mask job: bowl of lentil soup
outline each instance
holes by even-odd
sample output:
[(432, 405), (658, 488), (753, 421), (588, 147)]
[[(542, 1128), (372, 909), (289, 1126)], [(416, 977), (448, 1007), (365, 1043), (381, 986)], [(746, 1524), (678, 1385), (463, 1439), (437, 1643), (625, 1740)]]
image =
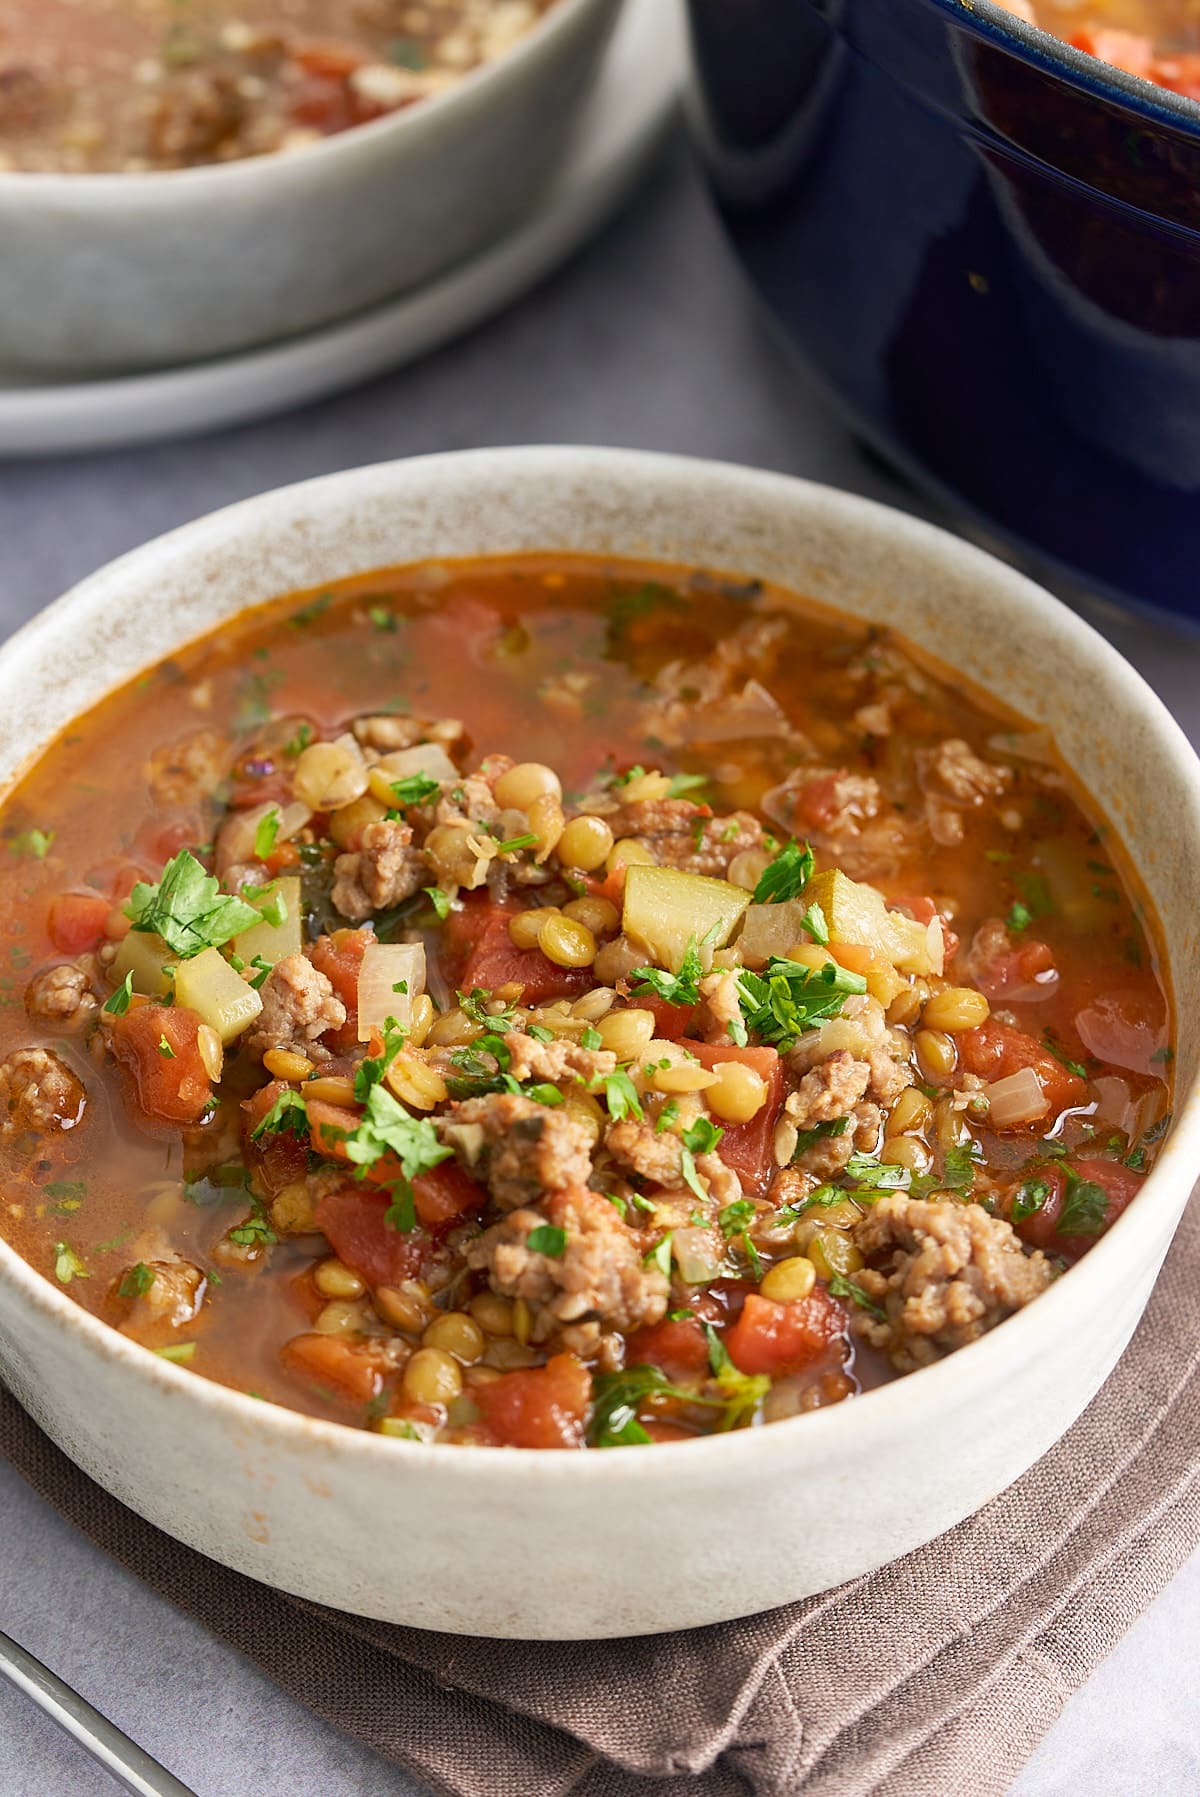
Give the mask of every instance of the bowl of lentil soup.
[[(1195, 758), (1163, 708), (1095, 633), (1022, 578), (954, 539), (863, 501), (759, 472), (621, 452), (552, 449), (436, 457), (328, 478), (247, 503), (152, 544), (85, 583), (0, 651), (15, 741), (4, 750), (0, 880), (10, 964), (0, 1016), (0, 1370), (24, 1403), (93, 1477), (186, 1542), (267, 1582), (373, 1616), (463, 1632), (549, 1637), (614, 1635), (709, 1622), (819, 1590), (928, 1540), (1023, 1472), (1092, 1398), (1135, 1326), (1191, 1184), (1196, 1135), (1195, 932), (1189, 865), (1200, 835)], [(553, 1576), (554, 1605), (494, 1543), (496, 1515), (518, 1516)], [(740, 1552), (746, 1483), (756, 1490), (755, 1553)], [(420, 1527), (377, 1529), (392, 1505)]]
[(420, 6), (401, 0), (184, 0), (109, 0), (83, 10), (66, 0), (0, 0), (0, 233), (7, 249), (0, 270), (0, 367), (19, 372), (115, 372), (177, 364), (257, 346), (326, 325), (418, 285), (497, 238), (530, 209), (553, 173), (579, 106), (598, 70), (621, 0), (440, 0)]

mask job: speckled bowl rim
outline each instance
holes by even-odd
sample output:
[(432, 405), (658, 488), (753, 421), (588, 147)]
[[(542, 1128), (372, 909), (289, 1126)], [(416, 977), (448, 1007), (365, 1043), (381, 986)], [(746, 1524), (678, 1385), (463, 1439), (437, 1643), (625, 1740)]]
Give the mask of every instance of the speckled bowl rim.
[[(663, 1503), (682, 1475), (701, 1481), (710, 1469), (743, 1470), (749, 1478), (796, 1470), (796, 1448), (810, 1445), (816, 1458), (835, 1458), (839, 1442), (870, 1435), (881, 1445), (919, 1429), (923, 1414), (991, 1390), (1009, 1362), (1033, 1360), (1044, 1343), (1060, 1347), (1121, 1282), (1121, 1266), (1135, 1230), (1182, 1208), (1200, 1165), (1200, 1070), (1176, 1090), (1172, 1129), (1139, 1196), (1081, 1262), (1030, 1305), (982, 1338), (932, 1365), (835, 1406), (749, 1430), (673, 1444), (651, 1444), (633, 1453), (512, 1450), (479, 1456), (449, 1444), (414, 1443), (311, 1417), (234, 1390), (163, 1360), (81, 1308), (0, 1238), (0, 1268), (27, 1301), (129, 1375), (131, 1395), (147, 1379), (175, 1396), (181, 1427), (193, 1405), (244, 1432), (246, 1438), (379, 1462), (397, 1454), (438, 1461), (440, 1473), (473, 1483), (482, 1472), (489, 1490), (511, 1497), (548, 1481), (580, 1481), (607, 1491), (660, 1489)], [(97, 571), (28, 622), (0, 650), (0, 695), (14, 651), (47, 652), (58, 633), (71, 631), (95, 592), (145, 562), (202, 552), (211, 536), (227, 548), (230, 527), (259, 528), (274, 506), (289, 510), (308, 495), (317, 501), (396, 483), (411, 490), (448, 476), (456, 491), (482, 490), (495, 481), (536, 487), (547, 474), (585, 484), (590, 475), (619, 476), (641, 493), (684, 479), (711, 488), (713, 501), (735, 506), (744, 494), (794, 516), (800, 507), (827, 531), (885, 542), (897, 557), (929, 561), (1004, 600), (1016, 626), (1051, 609), (1063, 638), (1106, 686), (1133, 686), (1144, 710), (1145, 750), (1171, 762), (1191, 782), (1192, 804), (1171, 823), (1200, 866), (1200, 763), (1181, 729), (1149, 685), (1093, 628), (1028, 579), (947, 531), (870, 500), (796, 478), (731, 464), (655, 453), (562, 446), (462, 451), (373, 465), (281, 488), (215, 512), (153, 540)]]
[(1016, 44), (1027, 62), (1072, 78), (1072, 85), (1094, 97), (1119, 99), (1161, 123), (1164, 119), (1186, 129), (1189, 135), (1200, 135), (1200, 103), (1101, 60), (1069, 44), (1043, 28), (1031, 25), (993, 0), (932, 0), (940, 9), (951, 13), (960, 25), (974, 26), (978, 35), (1000, 41), (1011, 50)]
[(109, 201), (151, 200), (192, 198), (210, 183), (215, 187), (214, 200), (224, 198), (232, 182), (256, 180), (267, 183), (286, 180), (283, 170), (298, 170), (301, 178), (316, 160), (351, 156), (361, 146), (393, 138), (418, 140), (422, 131), (488, 97), (485, 90), (521, 80), (527, 63), (536, 59), (582, 15), (604, 4), (606, 0), (557, 0), (530, 30), (497, 59), (472, 69), (442, 93), (293, 150), (236, 158), (227, 162), (175, 169), (78, 173), (0, 170), (0, 203), (7, 205), (26, 197), (32, 202), (88, 199), (101, 208)]

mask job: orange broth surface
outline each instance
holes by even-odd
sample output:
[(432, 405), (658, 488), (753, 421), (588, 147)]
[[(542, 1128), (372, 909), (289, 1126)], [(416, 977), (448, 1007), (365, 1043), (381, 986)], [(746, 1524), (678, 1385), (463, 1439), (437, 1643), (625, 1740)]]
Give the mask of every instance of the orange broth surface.
[[(1032, 1042), (1063, 1089), (1039, 1123), (992, 1129), (979, 1105), (950, 1114), (968, 1047), (957, 1037), (957, 1070), (930, 1070), (912, 1013), (911, 1090), (928, 1098), (914, 1163), (944, 1169), (948, 1131), (969, 1132), (980, 1171), (972, 1198), (945, 1173), (941, 1200), (1013, 1221), (1014, 1194), (1070, 1163), (1101, 1192), (1097, 1236), (1132, 1196), (1166, 1126), (1170, 1068), (1168, 1000), (1152, 922), (1119, 842), (1040, 732), (891, 635), (762, 584), (677, 568), (550, 555), (383, 570), (248, 611), (130, 682), (76, 721), (31, 767), (0, 810), (0, 1058), (47, 1045), (83, 1085), (87, 1103), (74, 1126), (0, 1132), (0, 1232), (34, 1266), (94, 1314), (221, 1383), (315, 1415), (453, 1440), (576, 1446), (524, 1436), (466, 1388), (448, 1407), (407, 1399), (392, 1378), (421, 1338), (411, 1327), (390, 1339), (373, 1314), (348, 1345), (376, 1358), (361, 1388), (310, 1374), (284, 1353), (327, 1304), (312, 1276), (331, 1250), (318, 1232), (275, 1229), (224, 1257), (219, 1247), (251, 1206), (269, 1220), (272, 1193), (247, 1134), (242, 1105), (269, 1076), (245, 1046), (230, 1046), (210, 1117), (183, 1127), (141, 1109), (110, 1050), (105, 958), (129, 926), (122, 909), (134, 881), (152, 882), (184, 845), (209, 865), (227, 807), (286, 798), (299, 744), (336, 738), (359, 718), (462, 719), (466, 735), (454, 752), (464, 770), (498, 756), (557, 770), (567, 817), (644, 769), (698, 777), (684, 786), (699, 831), (743, 811), (765, 826), (764, 862), (791, 839), (811, 841), (818, 871), (835, 865), (924, 921), (939, 914), (953, 952), (932, 987), (982, 987), (1005, 1042)], [(862, 1300), (869, 1250), (850, 1259), (851, 1294), (816, 1246), (816, 1296), (827, 1307), (811, 1375), (795, 1361), (767, 1367), (788, 1397), (751, 1404), (735, 1421), (757, 1421), (844, 1397), (890, 1373), (882, 1339), (851, 1339), (889, 1300)], [(701, 1216), (728, 1256), (719, 1276), (697, 1288), (672, 1277), (669, 1327), (721, 1335), (794, 1240), (770, 1231), (771, 1207), (805, 1189), (783, 1186), (768, 1143), (746, 1234)], [(520, 909), (507, 886), (462, 892), (444, 926), (421, 893), (359, 925), (388, 940), (424, 941), (437, 1007), (454, 1007), (464, 950), (495, 909)], [(607, 1322), (599, 1335), (555, 1334), (476, 1357), (478, 1391), (565, 1361), (616, 1378), (636, 1331)], [(129, 1268), (175, 1255), (204, 1274), (203, 1305), (179, 1328), (136, 1320)], [(426, 1314), (465, 1315), (469, 1293), (507, 1292), (498, 1272), (464, 1267), (489, 1210), (439, 1243)], [(304, 847), (267, 863), (264, 878), (303, 863), (306, 941), (347, 924), (330, 909), (331, 856), (319, 816)], [(29, 1007), (30, 981), (61, 965), (81, 966), (95, 993), (85, 1027), (64, 1028)], [(628, 1167), (592, 1184), (617, 1191), (642, 1264), (662, 1251), (645, 1194), (656, 1187)], [(944, 743), (962, 744), (999, 774), (1000, 791), (956, 796), (930, 759)], [(653, 1395), (624, 1441), (705, 1432), (705, 1411)], [(1018, 1223), (1026, 1255), (1042, 1248), (1060, 1271), (1091, 1242), (1055, 1239), (1043, 1207)], [(619, 905), (623, 871), (600, 868), (575, 885), (520, 888), (528, 904), (599, 888)], [(881, 797), (842, 801), (845, 775), (865, 776)], [(79, 939), (64, 894), (93, 901)], [(639, 1003), (618, 978), (618, 1005)], [(999, 1057), (988, 1078), (1021, 1063)], [(743, 1351), (744, 1376), (762, 1369)]]

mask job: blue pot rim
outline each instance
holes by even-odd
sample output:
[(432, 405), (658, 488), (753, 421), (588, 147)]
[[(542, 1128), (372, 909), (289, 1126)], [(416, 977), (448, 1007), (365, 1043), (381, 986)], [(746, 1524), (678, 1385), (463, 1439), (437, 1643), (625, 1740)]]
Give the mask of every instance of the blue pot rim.
[(1061, 78), (1066, 73), (1072, 85), (1086, 93), (1118, 102), (1159, 126), (1170, 125), (1189, 138), (1200, 139), (1200, 103), (1105, 63), (1026, 22), (991, 0), (921, 0), (976, 36), (1012, 49), (1016, 44), (1025, 60)]

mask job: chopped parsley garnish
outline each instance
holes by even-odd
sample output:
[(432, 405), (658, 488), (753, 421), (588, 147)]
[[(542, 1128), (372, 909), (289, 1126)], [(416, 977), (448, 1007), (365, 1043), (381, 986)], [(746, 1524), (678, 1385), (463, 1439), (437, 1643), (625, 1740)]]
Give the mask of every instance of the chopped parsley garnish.
[(273, 964), (261, 955), (256, 955), (250, 965), (256, 970), (248, 982), (253, 989), (260, 990), (273, 969)]
[(228, 1239), (238, 1245), (250, 1248), (264, 1248), (275, 1244), (278, 1238), (264, 1215), (256, 1211), (246, 1218), (244, 1222), (228, 1232)]
[(393, 1203), (387, 1214), (387, 1221), (403, 1231), (415, 1226), (411, 1181), (450, 1157), (452, 1151), (439, 1141), (432, 1119), (413, 1117), (384, 1086), (377, 1084), (370, 1089), (362, 1122), (345, 1136), (344, 1147), (349, 1160), (361, 1169), (367, 1169), (388, 1154), (394, 1154), (400, 1163), (401, 1176), (393, 1186)]
[(602, 1090), (610, 1117), (614, 1120), (621, 1120), (630, 1116), (642, 1121), (644, 1114), (642, 1104), (631, 1078), (625, 1069), (619, 1068), (611, 1074), (600, 1076), (591, 1083), (591, 1090)]
[(524, 1096), (535, 1102), (551, 1108), (560, 1106), (565, 1102), (562, 1092), (550, 1082), (540, 1082), (520, 1088)]
[(741, 1198), (724, 1207), (719, 1213), (718, 1220), (722, 1233), (726, 1240), (744, 1232), (746, 1228), (754, 1219), (756, 1207), (752, 1200)]
[(565, 1230), (559, 1227), (543, 1224), (532, 1230), (526, 1239), (526, 1246), (532, 1251), (553, 1258), (561, 1258), (565, 1250), (567, 1237)]
[(1169, 1046), (1162, 1046), (1149, 1056), (1151, 1063), (1169, 1064), (1174, 1058), (1174, 1050)]
[(1088, 1073), (1086, 1066), (1069, 1057), (1065, 1049), (1056, 1040), (1048, 1027), (1043, 1030), (1043, 1041), (1050, 1054), (1071, 1073), (1082, 1079), (1087, 1079)]
[(903, 1165), (881, 1163), (875, 1155), (855, 1154), (850, 1157), (845, 1170), (848, 1179), (860, 1186), (879, 1191), (909, 1190), (913, 1179), (912, 1171)]
[(647, 1268), (655, 1268), (665, 1276), (670, 1278), (673, 1231), (668, 1231), (650, 1251), (645, 1255), (643, 1263)]
[(662, 1107), (655, 1124), (655, 1133), (665, 1133), (679, 1117), (679, 1105), (677, 1100), (672, 1098)]
[(152, 1269), (140, 1260), (122, 1276), (118, 1286), (118, 1295), (123, 1298), (134, 1299), (142, 1296), (149, 1291), (155, 1281), (156, 1276)]
[(51, 1181), (43, 1189), (46, 1196), (54, 1200), (54, 1209), (58, 1214), (71, 1214), (80, 1209), (87, 1193), (87, 1183), (83, 1179), (74, 1181)]
[(602, 1038), (600, 1034), (595, 1028), (590, 1027), (585, 1029), (580, 1038), (580, 1046), (586, 1050), (595, 1051), (602, 1048)]
[(164, 1033), (160, 1035), (160, 1039), (158, 1045), (158, 1053), (165, 1059), (172, 1059), (176, 1058), (176, 1052)]
[(1017, 1189), (1013, 1197), (1011, 1207), (1011, 1221), (1016, 1223), (1024, 1220), (1040, 1211), (1044, 1206), (1050, 1196), (1052, 1188), (1047, 1180), (1035, 1177), (1024, 1181)]
[(820, 1140), (830, 1137), (839, 1137), (845, 1133), (850, 1123), (849, 1115), (823, 1121), (804, 1131), (799, 1133), (792, 1157), (793, 1161), (800, 1155), (814, 1147)]
[(681, 1132), (681, 1169), (684, 1180), (689, 1189), (702, 1200), (709, 1196), (696, 1170), (695, 1155), (713, 1151), (725, 1132), (706, 1117), (701, 1116), (691, 1125)]
[(158, 1357), (176, 1364), (188, 1365), (193, 1359), (196, 1352), (197, 1344), (193, 1342), (174, 1344), (152, 1350)]
[(1027, 930), (1033, 921), (1033, 914), (1023, 902), (1018, 900), (1013, 903), (1005, 920), (1006, 926), (1012, 933), (1019, 933)]
[(307, 723), (301, 723), (297, 730), (296, 735), (285, 744), (283, 752), (286, 757), (294, 759), (298, 757), (313, 739), (313, 732), (311, 726)]
[(254, 855), (257, 860), (266, 861), (273, 851), (280, 826), (281, 815), (277, 806), (264, 814), (256, 826), (254, 841)]
[(10, 851), (17, 855), (24, 855), (39, 859), (44, 859), (55, 839), (56, 830), (45, 831), (34, 827), (10, 839), (9, 844)]
[(670, 777), (669, 798), (676, 799), (704, 787), (708, 783), (706, 775), (690, 773), (677, 773)]
[(807, 842), (802, 846), (792, 839), (763, 871), (753, 892), (753, 902), (757, 904), (786, 902), (799, 896), (812, 878), (815, 866), (815, 858)]
[(691, 1395), (672, 1386), (660, 1369), (649, 1365), (639, 1365), (615, 1372), (596, 1375), (593, 1384), (593, 1409), (588, 1431), (591, 1445), (598, 1448), (647, 1444), (653, 1439), (638, 1419), (638, 1408), (648, 1399), (655, 1396), (686, 1397)]
[(54, 1245), (54, 1268), (55, 1276), (60, 1283), (69, 1284), (74, 1278), (86, 1278), (91, 1276), (86, 1264), (66, 1242), (60, 1241)]
[(419, 772), (390, 783), (391, 790), (398, 805), (405, 806), (425, 804), (440, 793), (440, 782), (425, 773)]
[(424, 893), (428, 897), (439, 920), (444, 922), (448, 916), (451, 908), (450, 896), (437, 886), (423, 888)]
[(394, 633), (398, 627), (394, 614), (381, 605), (368, 607), (368, 617), (376, 630), (387, 633)]
[[(239, 933), (259, 925), (267, 914), (237, 897), (220, 893), (218, 882), (187, 849), (183, 849), (166, 866), (158, 884), (137, 883), (124, 910), (138, 932), (159, 934), (176, 954), (188, 959), (209, 947), (219, 947)], [(287, 916), (284, 905), (278, 924)], [(275, 895), (282, 907), (281, 895)]]
[(667, 1316), (667, 1320), (673, 1322), (687, 1322), (694, 1319), (695, 1313), (689, 1309), (677, 1309), (668, 1311)]
[(726, 1409), (720, 1427), (723, 1432), (751, 1420), (772, 1385), (768, 1375), (749, 1375), (740, 1371), (733, 1362), (724, 1343), (710, 1324), (705, 1323), (705, 1330), (711, 1371), (726, 1400)]
[(849, 1300), (878, 1319), (886, 1322), (886, 1312), (872, 1300), (859, 1284), (839, 1273), (834, 1273), (827, 1284), (831, 1295)]
[(830, 939), (829, 927), (822, 909), (817, 903), (806, 908), (800, 924), (820, 947), (828, 946)]
[(496, 854), (503, 855), (536, 846), (539, 840), (537, 833), (525, 833), (512, 838), (499, 841), (496, 848)]
[(257, 1141), (267, 1134), (291, 1133), (300, 1136), (308, 1133), (308, 1112), (303, 1096), (291, 1088), (286, 1088), (278, 1094), (268, 1110), (251, 1132), (251, 1141)]
[(102, 1007), (106, 1013), (117, 1016), (122, 1016), (129, 1010), (133, 993), (133, 974), (131, 970)]
[(617, 1211), (623, 1222), (627, 1218), (628, 1206), (624, 1197), (614, 1193), (608, 1193), (604, 1195)]
[(762, 1040), (784, 1050), (792, 1046), (798, 1037), (818, 1022), (839, 1014), (847, 997), (866, 993), (866, 979), (830, 961), (816, 970), (788, 960), (773, 958), (762, 975), (744, 968), (737, 976), (741, 1004), (747, 1028)]
[(697, 945), (694, 938), (688, 945), (677, 974), (673, 974), (648, 966), (634, 969), (630, 976), (632, 982), (631, 993), (650, 992), (662, 1000), (673, 1005), (688, 1006), (698, 1004), (700, 997), (698, 985), (703, 969)]
[[(529, 1021), (524, 1027), (524, 1032), (543, 1045), (553, 1042), (555, 1038), (554, 1032), (544, 1026)], [(584, 1036), (581, 1040), (584, 1046), (592, 1046), (585, 1040), (589, 1032), (584, 1031)]]
[(493, 1001), (490, 989), (475, 987), (468, 993), (459, 990), (456, 995), (461, 1009), (471, 1022), (490, 1032), (507, 1033), (514, 1027), (514, 1006), (503, 1006), (496, 1014), (487, 1009)]
[(1068, 1168), (1064, 1168), (1066, 1186), (1062, 1208), (1057, 1221), (1057, 1231), (1062, 1237), (1078, 1234), (1097, 1235), (1104, 1229), (1108, 1210), (1108, 1197), (1103, 1187), (1095, 1182), (1081, 1177)]
[(361, 1060), (354, 1076), (354, 1091), (357, 1099), (364, 1102), (372, 1089), (380, 1083), (403, 1044), (407, 1032), (397, 1022), (394, 1017), (385, 1019), (381, 1050), (377, 1055), (367, 1056)]

